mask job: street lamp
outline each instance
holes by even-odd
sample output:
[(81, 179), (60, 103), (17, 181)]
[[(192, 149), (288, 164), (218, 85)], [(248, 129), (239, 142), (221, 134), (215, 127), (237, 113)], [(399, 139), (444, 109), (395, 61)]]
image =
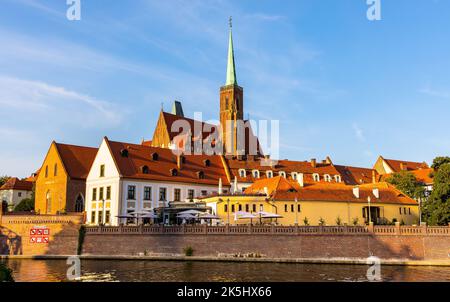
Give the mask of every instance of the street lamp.
[(105, 220), (105, 218), (104, 220), (105, 214), (105, 199), (102, 198), (102, 215), (101, 220), (103, 225)]
[(298, 200), (299, 199), (295, 198), (295, 210), (294, 208), (295, 214), (295, 225), (298, 225)]
[(371, 219), (371, 210), (370, 206), (371, 200), (370, 196), (368, 196), (368, 211), (369, 223), (369, 225), (372, 220)]

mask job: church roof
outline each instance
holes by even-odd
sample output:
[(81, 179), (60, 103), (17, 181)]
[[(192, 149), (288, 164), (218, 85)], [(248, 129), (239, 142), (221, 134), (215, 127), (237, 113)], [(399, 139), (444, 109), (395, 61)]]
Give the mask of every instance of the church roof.
[(54, 142), (65, 169), (70, 178), (75, 179), (86, 179), (93, 162), (99, 148), (71, 145), (58, 143)]

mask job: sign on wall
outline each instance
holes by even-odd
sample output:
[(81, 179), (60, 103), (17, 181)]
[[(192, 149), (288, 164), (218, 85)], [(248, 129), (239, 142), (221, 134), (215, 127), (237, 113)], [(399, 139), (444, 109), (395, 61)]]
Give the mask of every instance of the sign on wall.
[(49, 243), (50, 230), (48, 227), (42, 226), (35, 226), (30, 229), (30, 243), (43, 244)]

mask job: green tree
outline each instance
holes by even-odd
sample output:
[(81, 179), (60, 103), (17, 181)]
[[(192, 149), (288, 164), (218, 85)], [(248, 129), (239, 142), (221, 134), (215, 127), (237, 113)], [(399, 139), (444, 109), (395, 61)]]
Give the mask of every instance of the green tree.
[(4, 185), (2, 184), (5, 184), (10, 178), (10, 176), (3, 175), (5, 176), (0, 176), (0, 187)]
[(412, 198), (417, 199), (425, 197), (425, 189), (422, 183), (419, 182), (414, 175), (410, 172), (404, 171), (400, 171), (402, 172), (395, 173), (389, 177), (386, 181), (394, 186), (405, 194)]
[(447, 164), (450, 163), (450, 157), (436, 157), (433, 161), (433, 163), (431, 167), (435, 170), (439, 170), (439, 169), (443, 164)]
[(14, 279), (12, 274), (12, 270), (7, 267), (3, 262), (0, 262), (0, 282), (14, 282)]
[(423, 213), (425, 219), (429, 225), (447, 225), (450, 221), (450, 163), (445, 163), (440, 166), (438, 170), (435, 174), (434, 179), (433, 190), (430, 196), (423, 206)]
[(34, 210), (35, 204), (34, 200), (30, 198), (25, 199), (21, 200), (21, 202), (16, 205), (14, 209), (14, 212), (30, 212)]

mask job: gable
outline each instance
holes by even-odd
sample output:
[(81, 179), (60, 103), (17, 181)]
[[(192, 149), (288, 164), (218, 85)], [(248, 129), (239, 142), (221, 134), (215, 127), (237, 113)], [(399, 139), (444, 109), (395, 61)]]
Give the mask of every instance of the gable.
[(100, 176), (100, 169), (101, 165), (105, 165), (105, 178), (110, 178), (119, 177), (120, 175), (119, 171), (112, 155), (106, 138), (102, 142), (98, 150), (94, 159), (87, 177), (87, 181), (98, 179)]

